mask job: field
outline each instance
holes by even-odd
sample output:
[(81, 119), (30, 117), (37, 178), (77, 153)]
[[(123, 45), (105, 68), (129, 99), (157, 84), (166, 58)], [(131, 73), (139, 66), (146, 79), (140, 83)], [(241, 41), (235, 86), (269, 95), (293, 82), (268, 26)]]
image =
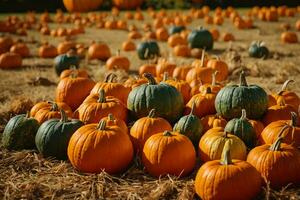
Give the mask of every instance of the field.
[[(196, 199), (193, 182), (196, 170), (190, 176), (185, 178), (165, 177), (158, 180), (148, 175), (144, 172), (139, 160), (135, 160), (126, 172), (115, 176), (111, 176), (104, 172), (96, 175), (78, 173), (69, 162), (60, 161), (44, 158), (35, 151), (10, 152), (0, 147), (0, 199), (7, 199)], [(283, 30), (280, 25), (288, 22), (295, 31), (294, 25), (300, 13), (296, 17), (288, 17), (280, 18), (278, 22), (266, 22), (254, 20), (255, 29), (237, 30), (227, 18), (222, 26), (206, 25), (203, 19), (196, 19), (187, 27), (192, 29), (201, 26), (209, 29), (215, 26), (221, 33), (231, 32), (237, 40), (233, 42), (216, 41), (214, 45), (214, 49), (208, 53), (218, 55), (229, 64), (230, 71), (229, 82), (237, 83), (240, 72), (243, 68), (248, 76), (248, 82), (261, 85), (268, 93), (278, 91), (285, 80), (292, 78), (295, 82), (288, 87), (300, 95), (300, 44), (283, 44), (280, 40), (280, 35)], [(44, 36), (35, 31), (28, 31), (28, 37), (20, 37), (29, 45), (32, 57), (23, 60), (24, 68), (20, 69), (0, 71), (0, 133), (2, 133), (7, 122), (11, 116), (28, 111), (34, 103), (44, 100), (54, 100), (56, 84), (59, 80), (54, 71), (53, 64), (53, 59), (44, 59), (38, 58), (38, 48), (44, 40), (54, 45), (58, 45), (64, 38)], [(127, 37), (128, 31), (113, 31), (88, 27), (85, 34), (76, 36), (72, 39), (88, 46), (92, 40), (99, 41), (105, 41), (109, 46), (113, 55), (120, 48), (122, 43)], [(257, 199), (300, 199), (300, 189), (285, 188), (280, 191), (274, 191), (266, 187)], [(88, 61), (83, 59), (81, 63), (82, 67), (87, 69), (91, 77), (96, 81), (102, 81), (107, 72), (102, 61)], [(271, 52), (268, 59), (257, 59), (248, 57), (248, 48), (252, 41), (263, 41)], [(174, 57), (167, 43), (159, 42), (163, 56), (173, 60), (178, 64), (185, 63), (190, 63), (194, 60)], [(137, 74), (138, 67), (147, 62), (139, 60), (135, 51), (131, 52), (121, 52), (131, 60), (130, 75)], [(128, 24), (135, 24), (140, 30), (144, 22), (152, 23), (149, 16), (145, 11), (145, 22), (132, 20)], [(71, 24), (66, 25), (50, 24), (50, 27), (71, 27)], [(123, 79), (129, 76), (123, 72), (117, 72)], [(239, 13), (247, 13), (247, 10), (239, 9)], [(0, 20), (7, 16), (1, 15)], [(298, 38), (300, 38), (300, 32), (298, 32)], [(199, 160), (197, 167), (201, 165)], [(167, 12), (176, 12), (172, 10)]]

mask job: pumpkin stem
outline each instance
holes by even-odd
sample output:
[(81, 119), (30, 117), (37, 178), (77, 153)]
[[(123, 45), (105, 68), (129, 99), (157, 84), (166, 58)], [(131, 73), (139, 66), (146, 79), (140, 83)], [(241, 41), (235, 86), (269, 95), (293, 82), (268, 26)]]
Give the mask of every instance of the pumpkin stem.
[(25, 116), (27, 117), (25, 118), (30, 118), (30, 111), (27, 111)]
[(274, 151), (280, 151), (281, 147), (281, 142), (282, 144), (283, 137), (279, 136), (281, 137), (278, 137), (274, 143), (270, 146), (269, 150)]
[(247, 118), (247, 114), (245, 109), (242, 109), (242, 114), (240, 119), (242, 120), (246, 120)]
[(211, 94), (212, 92), (211, 87), (207, 87), (204, 94)]
[(149, 49), (147, 47), (144, 54), (144, 58), (148, 58), (149, 56)]
[(220, 71), (214, 71), (216, 72), (212, 73), (212, 85), (211, 83), (212, 86), (216, 86), (216, 77), (219, 72)]
[(58, 105), (56, 105), (58, 104), (52, 101), (48, 101), (49, 104), (51, 104), (51, 109), (49, 110), (54, 111), (58, 111), (59, 109)]
[(148, 115), (149, 118), (154, 118), (156, 114), (156, 113), (155, 109), (151, 109)]
[(65, 111), (62, 109), (60, 109), (61, 118), (60, 121), (64, 123), (68, 121), (68, 116), (67, 116)]
[(192, 105), (191, 110), (189, 115), (193, 115), (195, 110), (196, 104), (195, 100)]
[(156, 85), (157, 84), (154, 78), (151, 73), (144, 73), (143, 76), (148, 79), (148, 84), (151, 85)]
[(240, 86), (246, 86), (247, 88), (248, 85), (246, 80), (245, 73), (243, 70), (240, 74)]
[(163, 82), (167, 81), (169, 79), (169, 75), (168, 72), (164, 72), (163, 77)]
[(204, 67), (205, 53), (205, 47), (202, 51), (201, 58), (201, 67)]
[(114, 79), (117, 78), (117, 75), (113, 73), (108, 73), (110, 74), (107, 74), (104, 81), (105, 83), (109, 83), (113, 82)]
[(106, 121), (104, 120), (100, 120), (100, 121), (97, 127), (98, 130), (105, 130), (106, 126)]
[(108, 120), (110, 121), (114, 121), (115, 119), (115, 118), (112, 113), (109, 113), (108, 116)]
[(291, 112), (291, 124), (290, 125), (294, 127), (297, 127), (298, 123), (298, 117), (297, 113), (293, 112)]
[(282, 84), (281, 91), (277, 94), (279, 94), (284, 91), (286, 91), (289, 84), (294, 82), (294, 80), (286, 80), (283, 85)]
[(168, 136), (169, 137), (174, 135), (169, 131), (165, 131), (163, 134), (163, 136)]
[(100, 89), (99, 93), (99, 97), (97, 102), (100, 103), (105, 103), (106, 102), (105, 91), (102, 89)]
[(230, 149), (229, 143), (226, 143), (224, 146), (222, 153), (221, 160), (220, 160), (222, 165), (229, 165), (233, 163), (231, 158)]
[(70, 67), (71, 71), (71, 75), (70, 73), (71, 78), (77, 78), (78, 76), (78, 71), (75, 65), (71, 65)]
[(212, 55), (212, 58), (218, 61), (220, 61), (220, 57), (216, 55)]

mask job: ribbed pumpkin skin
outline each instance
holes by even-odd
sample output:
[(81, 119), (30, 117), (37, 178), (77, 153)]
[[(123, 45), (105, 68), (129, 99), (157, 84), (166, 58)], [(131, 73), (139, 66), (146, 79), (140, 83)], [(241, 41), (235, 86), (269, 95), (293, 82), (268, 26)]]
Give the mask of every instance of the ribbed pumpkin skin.
[(131, 9), (135, 9), (141, 6), (143, 2), (143, 0), (113, 0), (114, 5), (119, 8), (122, 9), (130, 10)]
[(248, 52), (250, 56), (250, 57), (261, 58), (267, 58), (269, 54), (269, 52), (268, 48), (257, 43), (253, 43), (255, 44), (252, 44), (249, 48)]
[(202, 161), (205, 162), (213, 160), (217, 160), (221, 159), (222, 152), (225, 145), (225, 144), (229, 145), (230, 149), (230, 152), (233, 159), (244, 160), (246, 160), (247, 156), (247, 149), (243, 141), (236, 136), (229, 133), (225, 136), (224, 129), (220, 127), (218, 128), (213, 128), (206, 132), (201, 138), (198, 148), (198, 152)]
[(262, 177), (264, 177), (270, 182), (270, 186), (276, 189), (280, 189), (280, 188), (292, 183), (296, 184), (300, 182), (300, 175), (299, 171), (300, 167), (300, 152), (295, 148), (289, 145), (282, 143), (279, 151), (274, 151), (270, 150), (270, 145), (266, 144), (255, 148), (250, 151), (248, 155), (247, 161), (253, 166), (261, 173)]
[(57, 56), (54, 60), (54, 65), (56, 73), (59, 76), (62, 72), (63, 71), (69, 69), (74, 66), (74, 67), (78, 68), (79, 66), (79, 57), (71, 55), (65, 54)]
[(147, 116), (151, 109), (155, 109), (157, 116), (162, 117), (166, 119), (172, 123), (177, 121), (180, 117), (183, 111), (183, 98), (181, 94), (177, 90), (175, 87), (163, 83), (157, 84), (151, 84), (147, 83), (135, 88), (129, 93), (127, 104), (128, 109), (131, 111), (134, 117), (139, 118)]
[(138, 57), (142, 60), (155, 58), (153, 57), (158, 56), (160, 55), (160, 49), (157, 43), (158, 42), (152, 41), (145, 41), (147, 42), (142, 42), (138, 45), (137, 49)]
[(83, 122), (82, 122), (78, 120), (73, 120), (64, 122), (59, 119), (50, 119), (42, 124), (39, 129), (36, 135), (35, 140), (36, 145), (39, 152), (43, 154), (43, 156), (48, 157), (55, 157), (55, 158), (64, 160), (67, 159), (67, 150), (69, 141), (74, 132), (83, 125)]
[(5, 127), (2, 137), (2, 146), (10, 150), (14, 150), (31, 149), (35, 148), (35, 146), (34, 139), (36, 134), (39, 127), (39, 123), (33, 118), (28, 118), (26, 115), (22, 114), (23, 115), (18, 115), (11, 118)]
[(246, 109), (247, 115), (250, 119), (260, 119), (266, 111), (268, 106), (268, 97), (265, 91), (260, 87), (256, 85), (231, 85), (223, 88), (218, 93), (215, 101), (215, 105), (217, 112), (227, 119), (231, 119), (236, 118), (241, 116), (242, 109)]
[(194, 30), (189, 34), (188, 39), (189, 43), (191, 48), (199, 48), (209, 50), (213, 48), (213, 39), (212, 34), (207, 30), (202, 28), (198, 30)]
[(90, 11), (96, 9), (102, 4), (103, 0), (63, 0), (63, 2), (66, 8), (69, 12), (85, 12)]
[(242, 140), (243, 140), (246, 145), (246, 146), (250, 148), (255, 147), (256, 143), (256, 133), (250, 122), (249, 123), (247, 119), (237, 118), (231, 120), (226, 124), (225, 131), (233, 134), (237, 136)]

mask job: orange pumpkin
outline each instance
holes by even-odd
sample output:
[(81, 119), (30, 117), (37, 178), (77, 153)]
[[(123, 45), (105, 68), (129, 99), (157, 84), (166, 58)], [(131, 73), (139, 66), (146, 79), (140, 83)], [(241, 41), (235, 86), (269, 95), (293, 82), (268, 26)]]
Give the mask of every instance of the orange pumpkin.
[(120, 51), (119, 49), (117, 55), (109, 58), (106, 62), (106, 66), (107, 70), (121, 70), (121, 69), (126, 71), (127, 73), (129, 70), (130, 66), (130, 62), (128, 58), (120, 55)]
[[(148, 83), (147, 79), (142, 77), (136, 76), (132, 77), (131, 77), (126, 80), (123, 85), (130, 90), (131, 90), (136, 87), (140, 86), (140, 85)], [(126, 101), (125, 105), (127, 103)]]
[(148, 116), (138, 119), (133, 125), (130, 130), (130, 134), (132, 142), (133, 142), (134, 148), (137, 153), (142, 154), (143, 149), (144, 145), (148, 138), (155, 134), (165, 131), (170, 131), (172, 130), (172, 126), (170, 125), (168, 121), (162, 118), (158, 117), (155, 116), (155, 111), (154, 109), (150, 111)]
[(207, 15), (207, 16), (204, 17), (204, 20), (206, 24), (213, 24), (213, 18), (212, 17)]
[(97, 9), (101, 4), (102, 4), (103, 0), (98, 0), (88, 1), (88, 2), (84, 0), (63, 0), (63, 2), (66, 8), (69, 12), (85, 12)]
[(105, 121), (108, 126), (116, 126), (121, 127), (119, 128), (127, 134), (129, 134), (128, 132), (128, 128), (125, 122), (122, 120), (114, 117), (114, 115), (110, 113), (109, 115), (108, 113), (108, 116), (101, 119), (101, 120)]
[(186, 136), (176, 132), (165, 131), (151, 136), (146, 142), (143, 149), (143, 153), (142, 160), (145, 167), (148, 172), (153, 176), (157, 177), (169, 174), (177, 176), (184, 176), (190, 173), (193, 169), (195, 165), (196, 159), (196, 153), (194, 147), (192, 143)]
[(57, 56), (58, 54), (57, 48), (52, 45), (51, 45), (46, 42), (46, 43), (43, 44), (39, 49), (39, 56), (42, 58), (53, 58)]
[(215, 25), (219, 25), (219, 26), (223, 24), (224, 22), (224, 20), (222, 16), (216, 16), (213, 18), (213, 22)]
[(135, 9), (141, 6), (143, 2), (143, 0), (113, 0), (114, 5), (119, 8), (122, 9), (128, 10)]
[(160, 59), (158, 62), (157, 66), (156, 64), (156, 76), (159, 77), (163, 77), (164, 73), (167, 72), (169, 74), (173, 74), (174, 69), (176, 68), (176, 64), (172, 63), (171, 63), (165, 59)]
[(71, 41), (64, 41), (58, 45), (57, 48), (58, 54), (64, 54), (71, 50), (72, 49), (76, 47), (76, 43)]
[(124, 41), (122, 44), (122, 50), (125, 51), (135, 51), (136, 50), (136, 46), (134, 42), (130, 40), (126, 40), (128, 41)]
[(191, 82), (190, 81), (191, 91), (191, 97), (195, 95), (200, 93), (200, 90), (199, 89), (201, 85), (203, 85), (201, 80), (197, 77)]
[(298, 38), (296, 33), (292, 32), (283, 32), (281, 35), (281, 41), (284, 43), (298, 43)]
[(123, 20), (118, 20), (117, 23), (117, 28), (121, 30), (127, 30), (127, 22)]
[(210, 33), (212, 34), (214, 42), (215, 41), (217, 41), (219, 39), (220, 35), (219, 31), (217, 29), (213, 28), (214, 29), (210, 29)]
[(62, 79), (72, 76), (74, 74), (76, 74), (77, 78), (78, 77), (88, 78), (89, 77), (88, 72), (84, 69), (80, 69), (72, 68), (70, 69), (64, 70), (60, 75), (60, 79)]
[(228, 41), (235, 41), (235, 38), (233, 34), (229, 33), (224, 33), (222, 36), (223, 41), (227, 42)]
[(216, 77), (219, 72), (217, 71), (215, 71), (212, 75), (212, 82), (210, 85), (209, 83), (201, 84), (199, 88), (200, 93), (204, 93), (207, 89), (209, 86), (210, 88), (212, 91), (212, 92), (217, 93), (221, 90), (223, 86), (219, 83), (216, 82)]
[(0, 55), (0, 69), (5, 69), (18, 68), (22, 67), (22, 58), (19, 54), (10, 52), (6, 52), (8, 53), (4, 53)]
[(28, 57), (30, 56), (30, 52), (28, 46), (26, 44), (22, 43), (16, 43), (18, 44), (14, 44), (10, 49), (10, 53), (11, 52), (21, 55), (23, 57)]
[(168, 45), (173, 48), (174, 47), (178, 45), (187, 45), (187, 41), (183, 38), (182, 38), (180, 34), (175, 34), (171, 35), (168, 39)]
[(175, 78), (179, 80), (185, 80), (186, 78), (186, 76), (188, 72), (192, 67), (189, 65), (183, 65), (176, 67), (173, 72), (173, 78)]
[[(43, 109), (46, 110), (50, 111), (53, 105), (55, 106), (53, 107), (58, 107), (58, 109), (60, 109), (64, 110), (66, 114), (70, 117), (72, 117), (72, 111), (70, 107), (66, 104), (62, 102), (53, 102), (47, 101), (43, 101), (34, 105), (31, 109), (29, 115), (30, 113), (30, 117), (35, 117), (35, 116), (39, 111)], [(57, 105), (54, 105), (55, 104)]]
[(173, 52), (174, 55), (180, 57), (190, 57), (191, 53), (191, 51), (188, 45), (178, 45), (174, 47)]
[(213, 115), (207, 115), (201, 118), (201, 122), (203, 126), (203, 131), (205, 132), (213, 128), (215, 128), (219, 127), (224, 129), (227, 123), (227, 121), (219, 115), (217, 114)]
[(267, 10), (265, 15), (267, 15), (265, 17), (267, 21), (278, 21), (278, 14), (276, 10), (273, 10), (269, 9), (271, 10)]
[(128, 33), (128, 39), (138, 39), (142, 38), (142, 34), (138, 31), (135, 30)]
[(145, 73), (149, 73), (153, 75), (154, 77), (156, 74), (156, 65), (154, 64), (145, 64), (139, 67), (139, 75), (141, 76)]
[(256, 138), (259, 139), (261, 134), (263, 131), (265, 127), (263, 123), (257, 120), (248, 120), (254, 129), (256, 134)]
[(158, 29), (157, 29), (155, 33), (156, 33), (156, 38), (161, 41), (167, 41), (169, 37), (169, 35), (167, 29), (163, 27), (162, 27)]
[(219, 81), (223, 81), (227, 79), (229, 71), (228, 72), (228, 67), (227, 63), (221, 60), (220, 59), (218, 56), (216, 56), (211, 59), (209, 59), (207, 63), (207, 67), (209, 67), (213, 69), (214, 71), (218, 71), (215, 78)]
[(124, 170), (130, 163), (133, 158), (133, 149), (132, 144), (128, 135), (118, 126), (112, 125), (114, 126), (106, 125), (106, 121), (102, 120), (97, 124), (91, 124), (83, 126), (76, 131), (72, 136), (69, 143), (68, 148), (68, 157), (71, 163), (74, 167), (80, 171), (88, 173), (99, 173), (103, 170), (110, 174), (117, 173)]
[(300, 20), (297, 20), (296, 24), (295, 22), (295, 27), (297, 31), (300, 31)]
[(91, 46), (89, 47), (88, 52), (88, 58), (91, 59), (98, 59), (104, 61), (111, 57), (111, 53), (109, 47), (104, 43), (97, 43), (93, 42)]

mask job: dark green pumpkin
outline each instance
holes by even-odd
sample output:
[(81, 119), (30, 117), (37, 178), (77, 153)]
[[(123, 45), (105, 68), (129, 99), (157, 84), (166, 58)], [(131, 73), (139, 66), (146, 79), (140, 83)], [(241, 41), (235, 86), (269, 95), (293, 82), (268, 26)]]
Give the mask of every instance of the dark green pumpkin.
[(54, 64), (55, 70), (58, 76), (65, 70), (72, 68), (70, 67), (79, 68), (79, 64), (80, 60), (78, 56), (67, 53), (68, 54), (58, 55), (54, 60)]
[(74, 132), (79, 128), (84, 125), (82, 121), (76, 120), (68, 120), (67, 116), (63, 110), (61, 110), (61, 119), (51, 119), (43, 123), (38, 130), (37, 135), (36, 133), (35, 141), (38, 151), (46, 157), (54, 157), (58, 159), (67, 159), (67, 149), (69, 141)]
[(268, 97), (266, 92), (260, 86), (254, 85), (249, 85), (247, 84), (244, 72), (242, 72), (240, 76), (240, 85), (230, 85), (225, 87), (221, 89), (217, 95), (215, 102), (215, 107), (218, 114), (227, 119), (231, 119), (241, 117), (242, 109), (246, 109), (247, 115), (250, 119), (259, 119), (263, 116), (266, 111), (268, 107)]
[(145, 41), (140, 43), (137, 48), (138, 57), (143, 60), (148, 59), (153, 59), (155, 57), (160, 55), (160, 49), (156, 41)]
[(190, 33), (188, 37), (188, 41), (190, 45), (191, 48), (199, 48), (203, 49), (210, 50), (213, 48), (213, 37), (211, 33), (207, 30), (200, 27), (200, 29), (196, 30), (194, 30)]
[(200, 119), (195, 115), (193, 114), (194, 110), (194, 103), (193, 105), (190, 114), (182, 117), (179, 120), (174, 126), (173, 130), (185, 135), (191, 140), (195, 147), (196, 146), (197, 147), (199, 143), (199, 141), (203, 133), (203, 126)]
[(185, 26), (171, 26), (168, 30), (169, 35), (173, 35), (174, 34), (179, 33), (186, 29)]
[(255, 42), (254, 44), (253, 42), (249, 48), (248, 52), (250, 57), (261, 58), (267, 58), (269, 54), (269, 52), (268, 48), (263, 45), (263, 44), (259, 42)]
[(23, 114), (12, 117), (11, 119), (10, 119), (5, 128), (2, 137), (2, 146), (10, 150), (35, 149), (35, 136), (38, 130), (39, 126), (39, 124), (37, 120), (28, 116), (24, 114)]
[(183, 110), (184, 105), (183, 98), (181, 94), (175, 87), (168, 85), (164, 83), (157, 84), (155, 80), (151, 74), (147, 73), (143, 75), (148, 79), (149, 82), (133, 89), (129, 94), (127, 104), (128, 109), (131, 111), (131, 115), (135, 118), (139, 118), (147, 116), (149, 112), (154, 108), (158, 117), (162, 117), (166, 119), (172, 123), (177, 121), (181, 117)]
[(245, 143), (248, 148), (252, 148), (255, 147), (256, 141), (256, 135), (255, 130), (251, 124), (248, 120), (246, 115), (246, 111), (244, 108), (242, 111), (242, 116), (239, 118), (235, 118), (231, 120), (226, 124), (225, 128), (225, 132), (227, 132), (235, 135), (239, 137)]

